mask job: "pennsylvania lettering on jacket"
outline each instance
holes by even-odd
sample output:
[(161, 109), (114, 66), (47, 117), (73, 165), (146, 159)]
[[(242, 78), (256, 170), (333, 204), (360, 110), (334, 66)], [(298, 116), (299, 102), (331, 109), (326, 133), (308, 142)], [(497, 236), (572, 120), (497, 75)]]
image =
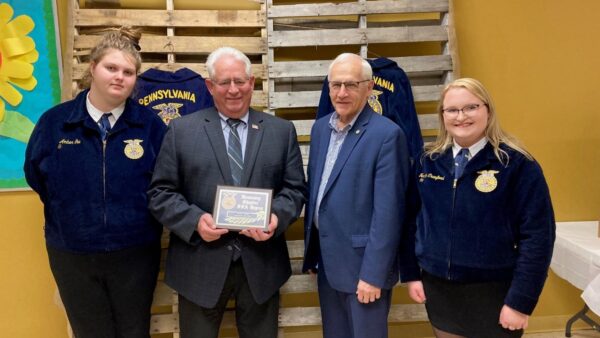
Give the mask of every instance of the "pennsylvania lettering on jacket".
[(136, 86), (135, 98), (141, 105), (149, 107), (159, 115), (165, 124), (176, 118), (186, 115), (205, 108), (213, 106), (213, 102), (212, 97), (209, 92), (201, 75), (187, 68), (183, 68), (173, 72), (165, 71), (157, 69), (150, 69), (139, 75)]

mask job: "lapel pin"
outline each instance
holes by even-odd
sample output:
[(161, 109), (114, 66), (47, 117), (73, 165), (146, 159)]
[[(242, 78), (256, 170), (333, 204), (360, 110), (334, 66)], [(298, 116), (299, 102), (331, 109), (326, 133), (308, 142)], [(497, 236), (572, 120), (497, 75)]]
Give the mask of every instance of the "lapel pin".
[(360, 129), (358, 129), (358, 131), (357, 129), (355, 133), (358, 134), (360, 133)]
[(259, 130), (257, 129), (259, 129), (258, 125), (254, 124), (252, 124), (252, 128), (255, 129)]

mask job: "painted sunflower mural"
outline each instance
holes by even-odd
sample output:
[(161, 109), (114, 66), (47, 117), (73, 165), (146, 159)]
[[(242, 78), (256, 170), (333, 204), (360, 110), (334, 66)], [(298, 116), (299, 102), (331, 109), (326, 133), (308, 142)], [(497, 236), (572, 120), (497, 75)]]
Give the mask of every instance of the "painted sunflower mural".
[(53, 0), (0, 1), (0, 189), (27, 188), (22, 170), (26, 145), (33, 129), (34, 123), (44, 111), (60, 101), (60, 85), (56, 48), (55, 25), (53, 11)]

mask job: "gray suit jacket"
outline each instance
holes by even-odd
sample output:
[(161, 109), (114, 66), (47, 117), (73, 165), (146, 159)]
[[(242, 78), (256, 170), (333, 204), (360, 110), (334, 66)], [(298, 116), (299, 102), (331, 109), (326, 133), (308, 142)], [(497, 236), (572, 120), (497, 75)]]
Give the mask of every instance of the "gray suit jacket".
[(292, 123), (270, 115), (250, 109), (246, 149), (241, 186), (273, 189), (272, 212), (278, 216), (279, 222), (276, 232), (272, 238), (264, 242), (258, 242), (232, 231), (213, 242), (204, 242), (196, 231), (199, 218), (206, 212), (212, 213), (217, 185), (233, 185), (229, 165), (226, 147), (219, 116), (215, 108), (209, 108), (171, 121), (158, 157), (149, 193), (150, 200), (149, 207), (153, 215), (171, 231), (170, 243), (166, 266), (166, 283), (189, 300), (203, 307), (213, 308), (222, 290), (231, 263), (232, 251), (229, 244), (235, 236), (239, 236), (243, 246), (241, 258), (253, 296), (258, 303), (262, 303), (271, 297), (290, 276), (291, 271), (284, 233), (288, 226), (298, 218), (306, 198), (306, 188), (301, 156), (295, 129)]

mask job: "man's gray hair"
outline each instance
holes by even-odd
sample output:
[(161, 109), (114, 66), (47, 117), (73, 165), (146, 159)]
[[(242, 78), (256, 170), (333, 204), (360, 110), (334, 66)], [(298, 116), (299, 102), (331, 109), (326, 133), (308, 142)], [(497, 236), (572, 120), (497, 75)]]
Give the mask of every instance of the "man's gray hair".
[(372, 69), (369, 63), (363, 58), (356, 54), (352, 53), (342, 53), (335, 58), (330, 65), (328, 69), (328, 78), (330, 78), (332, 68), (335, 64), (346, 61), (352, 59), (360, 60), (362, 68), (362, 80), (368, 80), (372, 79)]
[(206, 64), (207, 69), (209, 76), (209, 78), (214, 79), (215, 73), (214, 65), (221, 57), (226, 56), (230, 56), (237, 60), (244, 62), (245, 66), (245, 72), (248, 77), (252, 76), (251, 75), (251, 63), (249, 59), (245, 54), (238, 50), (234, 48), (230, 47), (221, 47), (211, 52), (207, 59)]

